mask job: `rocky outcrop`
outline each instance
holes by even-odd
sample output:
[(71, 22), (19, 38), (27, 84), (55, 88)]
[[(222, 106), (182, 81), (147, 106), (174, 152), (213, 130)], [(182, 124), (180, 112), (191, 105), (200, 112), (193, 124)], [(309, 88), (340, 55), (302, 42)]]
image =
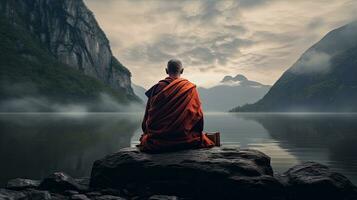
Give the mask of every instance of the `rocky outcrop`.
[(357, 199), (357, 189), (346, 177), (341, 174), (332, 171), (327, 167), (318, 163), (312, 162), (307, 162), (295, 166), (291, 168), (280, 176), (277, 176), (281, 183), (283, 183), (286, 189), (289, 199), (352, 199)]
[[(257, 199), (286, 200), (316, 199), (329, 200), (352, 200), (357, 199), (357, 189), (347, 178), (340, 174), (332, 171), (326, 166), (312, 162), (303, 163), (291, 168), (283, 174), (274, 174), (270, 164), (270, 158), (263, 153), (255, 150), (232, 148), (221, 148), (190, 150), (158, 154), (148, 154), (140, 152), (135, 148), (125, 148), (116, 153), (109, 155), (102, 159), (96, 161), (93, 166), (90, 182), (86, 179), (75, 179), (61, 172), (55, 173), (42, 180), (39, 186), (28, 180), (10, 180), (9, 185), (13, 188), (0, 189), (0, 199), (77, 199), (86, 200), (90, 199), (99, 200), (147, 199), (154, 200), (199, 199), (246, 199), (253, 200)], [(32, 187), (22, 187), (28, 184)]]
[(0, 3), (0, 9), (15, 27), (20, 24), (25, 26), (28, 31), (38, 38), (42, 43), (59, 61), (69, 65), (89, 76), (95, 78), (108, 85), (112, 88), (129, 96), (133, 97), (135, 96), (131, 87), (130, 73), (112, 54), (108, 39), (97, 23), (92, 12), (87, 8), (82, 0), (5, 0)]
[(27, 179), (17, 178), (9, 181), (8, 182), (6, 186), (9, 189), (17, 190), (21, 190), (31, 188), (36, 188), (40, 185), (40, 181), (36, 180)]
[(192, 150), (160, 154), (144, 154), (133, 148), (126, 148), (95, 162), (92, 169), (90, 184), (91, 188), (126, 188), (130, 193), (134, 193), (140, 196), (149, 196), (156, 194), (174, 195), (181, 197), (199, 199), (310, 199), (355, 199), (357, 194), (356, 187), (345, 177), (338, 173), (330, 171), (328, 167), (314, 162), (309, 162), (293, 167), (281, 175), (274, 175), (270, 163), (270, 158), (263, 153), (255, 150), (232, 148), (219, 148)]
[(56, 172), (43, 179), (41, 182), (27, 179), (14, 179), (9, 181), (7, 185), (6, 189), (0, 189), (0, 200), (71, 200), (91, 200), (89, 199), (98, 200), (125, 200), (125, 198), (121, 197), (122, 194), (120, 190), (106, 189), (98, 190), (94, 191), (89, 188), (89, 182), (87, 178), (75, 179), (66, 174), (62, 172)]
[(33, 200), (31, 199), (40, 200), (47, 200), (54, 199), (48, 191), (44, 191), (32, 189), (30, 189), (19, 191), (12, 190), (6, 189), (0, 189), (0, 200)]
[(267, 196), (278, 198), (283, 197), (283, 187), (277, 180), (273, 178), (273, 171), (270, 165), (270, 158), (261, 152), (253, 150), (240, 150), (236, 149), (220, 148), (193, 150), (153, 155), (141, 153), (135, 148), (127, 148), (115, 153), (95, 162), (92, 169), (90, 184), (92, 188), (128, 188), (131, 193), (140, 194), (140, 196), (149, 196), (155, 194), (177, 195), (198, 198), (236, 198), (244, 196), (250, 196), (257, 199)]
[(74, 191), (87, 191), (88, 189), (89, 188), (74, 179), (68, 175), (62, 172), (55, 172), (43, 180), (39, 186), (40, 189), (47, 190), (54, 192)]

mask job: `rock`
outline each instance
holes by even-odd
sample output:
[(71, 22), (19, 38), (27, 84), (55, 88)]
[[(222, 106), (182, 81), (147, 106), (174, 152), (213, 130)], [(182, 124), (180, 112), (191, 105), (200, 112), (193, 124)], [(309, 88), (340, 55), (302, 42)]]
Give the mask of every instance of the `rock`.
[(85, 194), (88, 195), (86, 196), (93, 197), (103, 195), (99, 192), (89, 192)]
[(49, 190), (49, 191), (58, 192), (62, 192), (68, 190), (82, 191), (86, 191), (88, 189), (74, 180), (76, 179), (74, 179), (68, 175), (62, 172), (56, 172), (52, 174), (44, 179), (39, 186), (40, 189)]
[(179, 199), (175, 196), (160, 195), (154, 195), (150, 197), (149, 200), (177, 200)]
[(0, 189), (0, 200), (42, 200), (48, 200), (52, 199), (51, 196), (51, 194), (47, 191), (33, 190), (33, 189), (21, 191), (17, 191), (6, 189)]
[(77, 191), (71, 190), (68, 190), (64, 191), (64, 194), (68, 196), (73, 196), (71, 195), (79, 194), (79, 192)]
[(13, 180), (8, 181), (6, 187), (7, 189), (20, 190), (28, 188), (37, 188), (39, 186), (40, 182), (41, 181), (28, 179), (17, 178), (15, 179), (11, 179)]
[(94, 199), (97, 200), (124, 200), (126, 199), (118, 196), (108, 195), (101, 195), (103, 196), (99, 196)]
[(62, 194), (56, 193), (51, 193), (52, 200), (69, 200), (69, 197)]
[(7, 189), (0, 189), (0, 200), (13, 200), (22, 199), (26, 199), (26, 194), (23, 192), (16, 191)]
[(189, 150), (158, 154), (149, 154), (143, 153), (134, 148), (126, 148), (95, 162), (92, 169), (90, 184), (92, 188), (117, 188), (115, 189), (127, 188), (130, 192), (144, 196), (151, 196), (156, 194), (181, 196), (184, 195), (190, 198), (201, 199), (213, 198), (222, 199), (235, 199), (245, 197), (252, 199), (283, 199), (285, 195), (283, 186), (278, 180), (273, 177), (273, 171), (270, 165), (270, 158), (263, 153), (255, 150), (247, 150), (235, 148), (220, 148)]
[(71, 196), (71, 200), (90, 200), (86, 195), (82, 194), (75, 194)]
[(107, 189), (103, 189), (99, 192), (101, 192), (101, 194), (108, 195), (120, 196), (122, 193), (118, 190), (110, 188), (105, 188)]
[(286, 186), (289, 198), (289, 199), (294, 200), (306, 199), (343, 200), (347, 200), (357, 199), (357, 189), (346, 177), (341, 174), (331, 171), (328, 167), (318, 163), (312, 162), (306, 162), (299, 165), (294, 166), (280, 176), (279, 177), (280, 181)]
[(89, 185), (90, 179), (89, 177), (81, 177), (83, 178), (78, 178), (74, 179), (76, 183), (77, 183), (87, 190), (89, 189)]
[[(286, 200), (314, 200), (318, 199), (327, 200), (357, 200), (357, 188), (344, 176), (331, 170), (326, 166), (313, 162), (302, 163), (291, 168), (282, 174), (274, 174), (270, 164), (270, 158), (260, 151), (226, 147), (220, 148), (189, 150), (158, 154), (151, 154), (143, 153), (134, 148), (125, 148), (94, 163), (90, 180), (91, 189), (85, 190), (89, 179), (74, 179), (61, 172), (55, 173), (44, 179), (36, 189), (30, 187), (32, 182), (25, 179), (16, 179), (9, 181), (8, 185), (12, 185), (18, 190), (0, 189), (0, 200), (82, 200), (123, 200), (127, 199), (138, 200), (146, 199), (153, 200), (201, 199), (213, 199)], [(43, 191), (37, 189), (50, 190)]]
[(26, 195), (29, 200), (48, 200), (52, 199), (52, 198), (51, 194), (47, 191), (43, 191), (30, 189), (30, 190), (25, 191)]

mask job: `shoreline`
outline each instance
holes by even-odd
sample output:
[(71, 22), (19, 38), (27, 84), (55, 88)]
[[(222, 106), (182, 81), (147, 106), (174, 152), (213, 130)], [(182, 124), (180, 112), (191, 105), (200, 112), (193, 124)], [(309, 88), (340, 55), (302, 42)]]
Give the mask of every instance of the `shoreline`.
[[(157, 154), (149, 154), (140, 152), (135, 148), (124, 148), (115, 153), (106, 156), (94, 162), (90, 178), (73, 178), (63, 172), (57, 172), (52, 174), (40, 181), (24, 179), (14, 179), (9, 181), (6, 189), (0, 189), (0, 195), (17, 198), (17, 197), (28, 198), (36, 197), (38, 199), (80, 199), (85, 200), (92, 199), (96, 200), (123, 199), (149, 199), (153, 200), (164, 199), (229, 199), (248, 198), (252, 200), (259, 199), (278, 199), (282, 200), (315, 199), (352, 199), (357, 198), (357, 187), (350, 182), (344, 175), (335, 172), (324, 165), (314, 162), (307, 162), (293, 166), (283, 173), (274, 173), (270, 163), (270, 157), (257, 150), (228, 147), (217, 147), (208, 149), (187, 150)], [(193, 185), (195, 189), (191, 190)]]

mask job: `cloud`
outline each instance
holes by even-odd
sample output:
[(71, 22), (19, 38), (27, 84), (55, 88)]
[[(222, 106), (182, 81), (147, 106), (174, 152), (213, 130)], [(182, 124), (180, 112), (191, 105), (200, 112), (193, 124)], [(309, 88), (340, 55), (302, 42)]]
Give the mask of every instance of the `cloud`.
[(211, 49), (204, 47), (194, 47), (194, 48), (185, 52), (181, 54), (181, 57), (184, 57), (187, 63), (191, 64), (192, 65), (200, 65), (209, 64), (213, 64), (215, 60), (215, 56)]
[(192, 36), (193, 37), (183, 37), (172, 35), (164, 34), (158, 36), (156, 40), (149, 41), (145, 44), (141, 44), (130, 48), (125, 51), (124, 58), (133, 59), (140, 59), (147, 62), (160, 64), (171, 58), (180, 58), (188, 66), (193, 66), (212, 65), (218, 63), (225, 63), (230, 59), (240, 53), (239, 48), (248, 46), (253, 43), (248, 40), (239, 38), (232, 35), (224, 34), (218, 34), (211, 37), (203, 39)]
[(239, 0), (239, 6), (247, 8), (255, 7), (256, 6), (260, 6), (265, 4), (269, 2), (271, 2), (271, 0)]
[(326, 53), (313, 50), (311, 50), (304, 54), (300, 60), (292, 67), (291, 71), (294, 73), (299, 73), (297, 74), (304, 73), (325, 73), (329, 72), (331, 64), (330, 62), (331, 56)]
[(99, 23), (107, 34), (112, 45), (112, 50), (121, 62), (129, 68), (133, 75), (133, 81), (148, 88), (165, 76), (164, 68), (168, 59), (177, 58), (182, 60), (186, 68), (184, 76), (199, 85), (208, 87), (212, 83), (217, 83), (222, 75), (242, 73), (265, 84), (273, 84), (285, 70), (289, 68), (303, 52), (319, 40), (328, 32), (351, 21), (356, 18), (357, 2), (348, 0), (318, 0), (314, 1), (306, 0), (293, 1), (271, 0), (247, 0), (227, 1), (205, 0), (174, 0), (170, 1), (162, 0), (107, 0), (103, 1), (91, 0), (85, 0), (86, 4), (94, 13)]
[(324, 25), (325, 21), (324, 19), (320, 17), (317, 17), (313, 19), (307, 24), (307, 28), (311, 29), (315, 29), (319, 28)]
[(202, 72), (213, 71), (211, 70), (217, 69), (216, 66), (210, 65), (212, 66), (204, 67), (199, 68), (199, 71)]

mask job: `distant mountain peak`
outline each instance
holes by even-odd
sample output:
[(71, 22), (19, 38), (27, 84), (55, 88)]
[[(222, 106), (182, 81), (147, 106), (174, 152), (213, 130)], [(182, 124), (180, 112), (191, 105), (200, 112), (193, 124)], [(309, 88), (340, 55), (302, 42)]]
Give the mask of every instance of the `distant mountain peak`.
[(235, 77), (233, 77), (229, 75), (225, 76), (221, 81), (221, 83), (228, 82), (232, 82), (230, 81), (236, 82), (249, 80), (244, 76), (245, 75), (240, 74), (236, 75)]
[(250, 80), (248, 78), (241, 74), (237, 74), (237, 75), (233, 77), (233, 76), (228, 75), (223, 78), (220, 82), (220, 84), (225, 85), (236, 86), (238, 85), (248, 87), (262, 87), (267, 86), (258, 82)]
[(219, 83), (219, 84), (209, 88), (205, 88), (199, 87), (198, 89), (202, 102), (202, 106), (205, 111), (226, 111), (237, 105), (241, 106), (255, 101), (261, 98), (267, 93), (271, 86), (266, 85), (250, 80), (242, 74), (239, 74), (234, 76), (226, 75)]
[(239, 74), (237, 75), (232, 79), (238, 81), (242, 81), (249, 80), (243, 75)]

